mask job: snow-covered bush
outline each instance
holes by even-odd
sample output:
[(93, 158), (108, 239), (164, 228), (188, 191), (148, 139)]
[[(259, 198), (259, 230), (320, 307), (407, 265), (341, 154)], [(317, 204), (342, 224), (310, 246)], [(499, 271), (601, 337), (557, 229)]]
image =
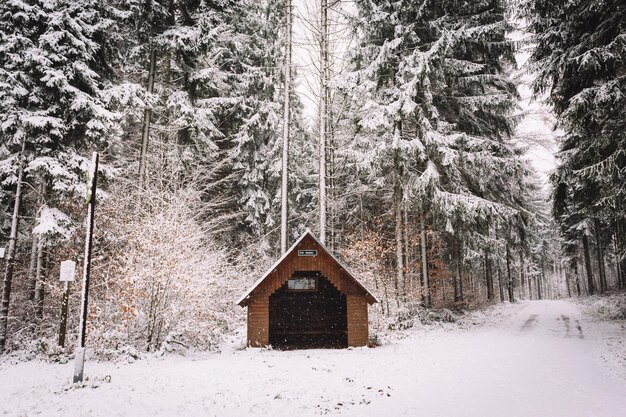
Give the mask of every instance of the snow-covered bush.
[(590, 314), (597, 318), (604, 320), (626, 320), (626, 293), (618, 293), (605, 296), (595, 296), (587, 299), (583, 299), (585, 303), (589, 305), (588, 310)]
[[(197, 205), (202, 203), (200, 194), (191, 187), (166, 195), (152, 192), (140, 195), (117, 195), (107, 200), (103, 208), (105, 232), (98, 243), (101, 248), (94, 263), (97, 274), (94, 278), (95, 292), (90, 314), (89, 344), (103, 350), (136, 348), (140, 350), (154, 351), (158, 350), (173, 351), (182, 348), (215, 349), (224, 334), (241, 324), (242, 314), (233, 302), (241, 288), (237, 284), (237, 273), (227, 258), (227, 252), (217, 247), (210, 239), (210, 235), (195, 218)], [(131, 213), (119, 218), (118, 213)]]

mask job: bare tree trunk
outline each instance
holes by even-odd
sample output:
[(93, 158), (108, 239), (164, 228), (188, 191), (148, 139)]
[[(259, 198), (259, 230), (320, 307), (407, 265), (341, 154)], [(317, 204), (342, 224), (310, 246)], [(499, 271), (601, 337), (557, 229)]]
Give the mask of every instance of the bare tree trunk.
[(402, 191), (399, 183), (400, 179), (396, 177), (396, 183), (394, 187), (394, 200), (395, 222), (396, 253), (396, 280), (395, 284), (397, 291), (398, 298), (402, 300), (403, 296), (404, 279), (403, 248), (402, 225), (403, 221), (402, 214)]
[(497, 263), (498, 279), (500, 299), (501, 302), (504, 302), (504, 289), (502, 275), (502, 271), (500, 257), (500, 246), (497, 241), (498, 233), (498, 227), (497, 222), (495, 227), (496, 247), (496, 257)]
[(36, 272), (38, 247), (38, 236), (33, 233), (31, 243), (31, 250), (29, 266), (28, 275), (28, 294), (27, 296), (29, 301), (33, 301), (35, 297), (35, 292), (37, 280)]
[(44, 295), (45, 293), (45, 260), (44, 243), (42, 239), (39, 239), (38, 247), (37, 252), (36, 281), (35, 298), (35, 313), (36, 317), (40, 319), (43, 318)]
[(601, 232), (601, 224), (598, 218), (594, 219), (594, 225), (596, 244), (599, 273), (600, 287), (601, 292), (605, 292), (608, 289), (606, 277), (606, 272), (604, 258), (604, 253), (602, 245)]
[(524, 249), (520, 249), (519, 256), (519, 270), (520, 292), (520, 299), (525, 300), (526, 298), (526, 287), (525, 282), (526, 278), (524, 274), (524, 269), (526, 266), (524, 262)]
[(493, 291), (494, 292), (493, 278), (492, 263), (490, 251), (488, 247), (486, 247), (484, 252), (485, 260), (485, 271), (487, 291), (487, 298), (490, 302), (494, 297)]
[[(144, 115), (142, 137), (142, 142), (139, 166), (139, 189), (143, 189), (146, 181), (147, 161), (147, 155), (149, 142), (151, 123), (152, 109), (148, 107), (144, 111)], [(156, 62), (156, 50), (154, 46), (152, 46), (150, 52), (147, 86), (147, 91), (149, 94), (153, 94)]]
[(581, 291), (580, 280), (578, 264), (578, 258), (576, 258), (575, 261), (574, 267), (573, 267), (575, 275), (575, 281), (577, 293), (577, 296), (580, 297), (581, 295)]
[(510, 262), (510, 252), (509, 243), (507, 242), (505, 247), (506, 255), (507, 278), (508, 282), (508, 291), (509, 301), (511, 302), (515, 302), (514, 293), (513, 278), (512, 278)]
[(403, 211), (403, 232), (402, 230), (404, 247), (403, 246), (405, 275), (404, 278), (404, 293), (405, 299), (411, 290), (413, 281), (411, 267), (410, 250), (408, 234), (408, 214), (406, 208)]
[(454, 292), (455, 296), (454, 301), (459, 302), (463, 301), (463, 293), (462, 282), (461, 265), (462, 263), (460, 254), (459, 254), (456, 261), (456, 266), (454, 288)]
[(595, 288), (591, 266), (590, 252), (588, 238), (585, 231), (583, 231), (582, 239), (583, 245), (583, 250), (585, 266), (587, 277), (588, 291), (589, 295), (593, 295), (595, 291)]
[(286, 23), (287, 39), (285, 63), (284, 74), (284, 104), (283, 125), (282, 158), (281, 204), (281, 255), (287, 251), (288, 229), (287, 231), (288, 213), (288, 182), (289, 148), (290, 124), (290, 103), (291, 81), (292, 25), (292, 5), (291, 0), (286, 0)]
[(566, 284), (566, 289), (568, 294), (568, 298), (570, 298), (572, 297), (571, 292), (571, 286), (569, 281), (568, 274), (565, 267), (564, 268), (562, 264), (561, 272)]
[(6, 346), (11, 290), (14, 268), (18, 228), (19, 224), (19, 215), (21, 203), (23, 180), (26, 145), (26, 140), (24, 137), (22, 144), (18, 165), (18, 174), (10, 234), (7, 252), (5, 256), (5, 271), (3, 283), (3, 288), (2, 303), (0, 309), (0, 353), (4, 352)]
[(618, 288), (620, 289), (624, 289), (623, 277), (624, 271), (622, 270), (621, 259), (620, 241), (619, 226), (619, 221), (615, 221), (614, 226), (613, 242), (614, 244), (614, 256), (616, 269)]
[(326, 216), (327, 212), (326, 203), (326, 157), (327, 103), (327, 96), (328, 81), (326, 78), (328, 74), (327, 69), (328, 64), (327, 60), (328, 56), (328, 0), (321, 0), (320, 61), (320, 79), (319, 112), (319, 202), (320, 210), (319, 217), (320, 223), (319, 238), (321, 243), (324, 244), (326, 239)]
[(430, 309), (431, 305), (430, 288), (428, 266), (427, 247), (426, 234), (424, 216), (423, 214), (420, 218), (420, 230), (421, 250), (422, 272), (423, 301), (425, 307)]

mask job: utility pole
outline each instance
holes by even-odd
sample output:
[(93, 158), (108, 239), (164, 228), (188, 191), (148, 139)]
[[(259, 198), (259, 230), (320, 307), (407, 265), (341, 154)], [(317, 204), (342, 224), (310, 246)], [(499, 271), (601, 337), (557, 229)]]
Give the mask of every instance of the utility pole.
[(85, 352), (86, 326), (88, 311), (88, 296), (91, 267), (92, 250), (94, 223), (94, 216), (96, 201), (96, 193), (99, 156), (97, 152), (93, 152), (91, 166), (88, 181), (88, 190), (87, 201), (88, 205), (86, 233), (83, 271), (81, 301), (81, 312), (77, 345), (75, 351), (75, 366), (73, 380), (74, 383), (83, 381)]
[(286, 4), (286, 24), (287, 38), (286, 53), (284, 73), (284, 103), (283, 126), (282, 159), (282, 176), (281, 199), (281, 255), (287, 251), (288, 221), (288, 173), (290, 124), (290, 103), (291, 81), (292, 25), (292, 4), (291, 0), (285, 0)]

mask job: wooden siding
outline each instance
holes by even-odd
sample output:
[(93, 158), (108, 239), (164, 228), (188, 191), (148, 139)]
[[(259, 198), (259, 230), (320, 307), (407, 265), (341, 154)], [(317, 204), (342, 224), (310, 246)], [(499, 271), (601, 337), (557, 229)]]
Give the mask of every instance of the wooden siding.
[(248, 327), (247, 325), (248, 343), (250, 347), (258, 347), (267, 346), (269, 343), (269, 298), (263, 298), (259, 297), (251, 301), (248, 305)]
[(353, 347), (360, 346), (366, 346), (368, 342), (368, 304), (365, 297), (361, 296), (347, 296), (347, 303), (348, 327), (348, 345)]

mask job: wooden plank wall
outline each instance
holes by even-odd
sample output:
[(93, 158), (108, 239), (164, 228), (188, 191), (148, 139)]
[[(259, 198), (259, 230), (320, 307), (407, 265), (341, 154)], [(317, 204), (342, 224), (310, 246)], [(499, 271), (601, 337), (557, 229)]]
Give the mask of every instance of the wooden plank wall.
[(348, 336), (348, 346), (366, 346), (368, 342), (368, 305), (365, 296), (347, 296)]

